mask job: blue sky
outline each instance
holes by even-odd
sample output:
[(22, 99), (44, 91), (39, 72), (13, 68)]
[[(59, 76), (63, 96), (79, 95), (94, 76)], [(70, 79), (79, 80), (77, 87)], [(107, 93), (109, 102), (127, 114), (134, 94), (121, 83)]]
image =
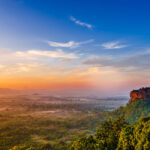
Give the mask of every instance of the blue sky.
[[(131, 45), (138, 46), (149, 46), (149, 41), (150, 31), (149, 29), (150, 23), (149, 19), (150, 15), (149, 4), (150, 2), (146, 1), (133, 1), (125, 0), (119, 1), (110, 0), (100, 1), (96, 0), (92, 1), (75, 1), (47, 0), (43, 0), (41, 3), (41, 0), (0, 0), (0, 18), (2, 21), (0, 22), (1, 30), (2, 35), (6, 37), (11, 45), (13, 42), (12, 46), (21, 45), (25, 48), (26, 44), (28, 49), (30, 45), (37, 46), (37, 42), (41, 40), (50, 40), (59, 41), (66, 42), (64, 41), (75, 40), (82, 41), (90, 39), (95, 39), (96, 44), (97, 43), (114, 40), (123, 40)], [(81, 21), (86, 22), (94, 26), (91, 30), (90, 30), (85, 27), (81, 27), (78, 25), (73, 24), (70, 20), (70, 15)], [(17, 41), (20, 41), (20, 45)]]
[[(62, 68), (69, 74), (63, 76), (67, 77), (74, 74), (70, 70), (79, 68), (83, 71), (77, 73), (81, 74), (84, 72), (91, 84), (91, 78), (95, 78), (91, 74), (89, 70), (94, 68), (97, 72), (99, 68), (102, 72), (96, 73), (98, 79), (99, 73), (103, 74), (106, 70), (115, 72), (117, 75), (120, 74), (120, 82), (116, 88), (116, 92), (124, 83), (128, 84), (122, 90), (127, 90), (140, 86), (147, 86), (150, 82), (148, 79), (149, 72), (150, 44), (149, 40), (150, 38), (150, 10), (149, 8), (150, 2), (145, 0), (144, 1), (126, 0), (79, 0), (74, 1), (66, 0), (0, 0), (0, 43), (1, 57), (0, 64), (9, 72), (14, 72), (9, 67), (13, 64), (16, 69), (21, 66), (28, 75), (32, 74), (36, 74), (35, 68), (31, 64), (38, 65), (36, 66), (42, 65), (43, 69), (37, 73), (46, 75), (51, 74), (49, 70), (47, 70), (48, 67), (61, 68), (56, 74), (60, 73)], [(94, 86), (93, 90), (100, 88), (99, 86), (103, 80), (104, 75), (101, 80)], [(134, 78), (128, 78), (124, 76), (131, 76)], [(108, 72), (110, 78), (112, 72)], [(114, 73), (114, 78), (118, 78)], [(140, 76), (136, 76), (137, 72)], [(105, 83), (108, 87), (109, 83)], [(129, 84), (133, 82), (133, 86)], [(143, 78), (147, 79), (144, 82)], [(76, 80), (72, 83), (75, 84)], [(62, 80), (66, 80), (63, 77)], [(114, 84), (112, 81), (111, 85)], [(140, 80), (140, 82), (135, 83)]]

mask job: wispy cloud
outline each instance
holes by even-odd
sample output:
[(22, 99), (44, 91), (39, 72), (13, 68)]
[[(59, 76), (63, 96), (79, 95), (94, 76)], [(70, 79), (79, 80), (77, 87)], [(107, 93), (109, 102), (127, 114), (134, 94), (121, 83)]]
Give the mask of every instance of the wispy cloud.
[(34, 50), (29, 50), (24, 52), (20, 51), (16, 52), (15, 55), (19, 57), (24, 57), (28, 56), (30, 58), (31, 56), (31, 58), (35, 56), (42, 56), (54, 58), (69, 58), (71, 59), (79, 57), (74, 53), (69, 53), (62, 51), (64, 50), (59, 49), (55, 51), (48, 51)]
[(83, 22), (82, 22), (79, 20), (78, 20), (72, 16), (70, 18), (71, 22), (72, 21), (76, 24), (80, 25), (81, 26), (89, 28), (89, 29), (93, 28), (93, 25)]
[(76, 48), (84, 44), (86, 44), (90, 43), (94, 41), (95, 40), (91, 39), (90, 40), (79, 42), (71, 41), (64, 43), (57, 42), (51, 41), (47, 41), (48, 44), (53, 47), (58, 47), (71, 48)]
[(120, 44), (120, 42), (118, 41), (111, 41), (113, 42), (102, 43), (104, 44), (100, 45), (106, 49), (119, 49), (127, 47), (127, 45)]
[[(34, 50), (18, 51), (10, 51), (5, 53), (0, 51), (0, 64), (9, 64), (14, 63), (12, 64), (17, 63), (25, 63), (29, 62), (31, 63), (35, 62), (39, 62), (43, 60), (44, 59), (47, 59), (45, 60), (45, 61), (49, 60), (52, 59), (50, 60), (61, 59), (75, 59), (79, 58), (81, 54), (77, 53), (69, 52), (64, 51), (60, 49), (55, 50), (51, 51), (53, 50), (42, 50), (32, 49)], [(2, 66), (0, 65), (0, 69)], [(46, 58), (51, 58), (49, 59)]]
[(58, 60), (61, 62), (70, 62), (74, 59), (65, 58), (63, 59)]
[(138, 53), (133, 55), (119, 56), (105, 56), (101, 57), (101, 56), (94, 58), (95, 57), (90, 58), (83, 62), (84, 64), (88, 65), (92, 65), (96, 66), (94, 65), (101, 67), (112, 67), (118, 69), (122, 71), (150, 71), (150, 60), (149, 62), (150, 58), (150, 51), (146, 51), (144, 52)]
[[(60, 49), (54, 50), (43, 50), (31, 49), (33, 50), (19, 51), (0, 51), (0, 72), (11, 73), (27, 72), (34, 72), (39, 71), (44, 72), (42, 71), (50, 72), (50, 71), (54, 72), (61, 69), (57, 69), (59, 64), (58, 60), (59, 61), (64, 62), (71, 61), (80, 57), (80, 54), (71, 52), (67, 52)], [(60, 68), (63, 68), (65, 66), (60, 66)], [(55, 64), (52, 63), (52, 64), (49, 62), (55, 62)]]

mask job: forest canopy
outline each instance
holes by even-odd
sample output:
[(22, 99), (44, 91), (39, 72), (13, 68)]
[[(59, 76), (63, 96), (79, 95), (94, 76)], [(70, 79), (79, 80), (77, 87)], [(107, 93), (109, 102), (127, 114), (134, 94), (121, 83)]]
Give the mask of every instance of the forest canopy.
[(73, 142), (72, 147), (71, 145), (71, 150), (149, 150), (150, 148), (150, 117), (144, 117), (140, 119), (138, 124), (134, 125), (129, 125), (122, 116), (117, 119), (113, 121), (112, 120), (106, 121), (99, 126), (97, 130), (95, 135), (86, 136), (79, 139)]

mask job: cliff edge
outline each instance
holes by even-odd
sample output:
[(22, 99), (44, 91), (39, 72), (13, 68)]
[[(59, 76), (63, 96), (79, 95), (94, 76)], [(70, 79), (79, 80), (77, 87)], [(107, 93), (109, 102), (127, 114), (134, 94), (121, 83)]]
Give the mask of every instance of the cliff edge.
[(138, 90), (134, 90), (130, 92), (130, 98), (128, 103), (130, 104), (131, 103), (135, 100), (137, 99), (150, 100), (150, 87), (145, 87), (147, 88), (142, 88)]

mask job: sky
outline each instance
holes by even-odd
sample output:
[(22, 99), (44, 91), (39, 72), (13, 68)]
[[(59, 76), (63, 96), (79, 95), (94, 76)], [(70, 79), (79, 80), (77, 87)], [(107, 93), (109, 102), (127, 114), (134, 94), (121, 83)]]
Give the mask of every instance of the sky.
[(150, 2), (147, 0), (93, 0), (75, 0), (77, 1), (64, 0), (0, 0), (0, 88), (27, 89), (41, 89), (63, 91), (72, 92), (76, 92), (80, 95), (88, 95), (88, 94), (108, 96), (108, 91), (110, 96), (121, 95), (127, 95), (133, 89), (150, 86), (150, 15)]

